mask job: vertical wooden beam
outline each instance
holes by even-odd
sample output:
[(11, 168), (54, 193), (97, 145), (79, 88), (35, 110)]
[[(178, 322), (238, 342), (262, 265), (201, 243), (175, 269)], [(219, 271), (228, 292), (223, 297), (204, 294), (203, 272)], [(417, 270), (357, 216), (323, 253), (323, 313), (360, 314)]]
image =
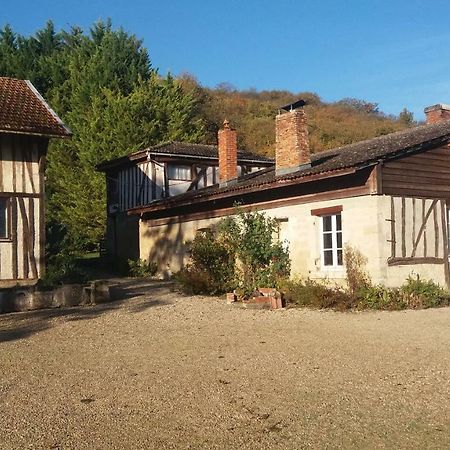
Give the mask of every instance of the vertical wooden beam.
[(443, 246), (444, 265), (445, 277), (446, 284), (449, 289), (450, 285), (450, 280), (449, 257), (449, 243), (448, 238), (447, 209), (445, 200), (440, 200), (441, 208), (441, 222), (442, 226)]
[(38, 274), (36, 260), (36, 240), (35, 221), (34, 200), (31, 196), (29, 199), (29, 235), (30, 261), (32, 277), (34, 278), (38, 278)]
[(11, 199), (11, 229), (12, 251), (12, 275), (13, 279), (18, 279), (18, 255), (17, 228), (18, 224), (17, 215), (17, 200), (14, 196)]
[[(27, 169), (28, 175), (30, 182), (31, 189), (33, 193), (36, 193), (36, 190), (33, 177), (32, 162), (32, 149), (31, 151), (30, 149), (25, 158), (26, 159), (25, 164)], [(24, 190), (26, 186), (25, 181), (24, 180)], [(25, 174), (25, 167), (23, 173)]]
[(20, 153), (20, 158), (18, 158), (20, 162), (19, 164), (21, 175), (21, 187), (20, 191), (23, 192), (27, 192), (26, 177), (26, 168), (29, 152), (30, 150), (28, 146), (31, 145), (30, 139), (26, 139), (26, 143), (22, 143), (22, 147)]
[(22, 222), (22, 243), (23, 265), (23, 278), (29, 278), (29, 256), (30, 252), (29, 245), (29, 231), (28, 220), (24, 200), (21, 196), (17, 198), (19, 206), (20, 215)]
[(0, 136), (0, 191), (4, 191), (3, 174), (3, 151), (2, 149), (4, 137), (2, 136)]
[(423, 256), (426, 257), (427, 255), (427, 245), (426, 226), (426, 220), (427, 222), (426, 213), (426, 199), (422, 199), (422, 217), (423, 237), (423, 241), (424, 245), (423, 249), (424, 253)]
[(164, 166), (164, 176), (163, 180), (164, 186), (163, 197), (169, 197), (170, 195), (170, 187), (168, 177), (168, 165), (165, 161)]
[(151, 161), (151, 188), (152, 186), (151, 195), (151, 200), (155, 200), (156, 198), (156, 181), (157, 183), (156, 176), (156, 169), (155, 162), (153, 161)]
[(412, 216), (413, 220), (412, 227), (412, 249), (414, 249), (414, 247), (416, 236), (416, 200), (414, 197), (412, 200)]
[(11, 142), (10, 148), (11, 150), (12, 173), (12, 184), (13, 192), (16, 192), (17, 188), (16, 183), (17, 185), (16, 174), (16, 160), (15, 162), (16, 155), (14, 138), (11, 138), (10, 142)]
[(38, 276), (42, 278), (45, 274), (46, 270), (45, 262), (46, 232), (45, 205), (45, 168), (46, 162), (45, 149), (39, 149), (38, 153), (39, 157), (39, 184), (40, 196), (38, 200), (39, 222), (38, 220), (39, 250), (39, 265)]
[(405, 197), (401, 197), (401, 223), (402, 243), (402, 257), (406, 257), (406, 201)]
[(436, 204), (433, 208), (433, 219), (434, 227), (435, 247), (435, 257), (439, 257), (439, 230), (438, 217), (438, 213), (437, 208), (438, 210), (438, 205)]
[(394, 258), (396, 257), (396, 225), (395, 208), (394, 199), (391, 195), (391, 248), (391, 257)]

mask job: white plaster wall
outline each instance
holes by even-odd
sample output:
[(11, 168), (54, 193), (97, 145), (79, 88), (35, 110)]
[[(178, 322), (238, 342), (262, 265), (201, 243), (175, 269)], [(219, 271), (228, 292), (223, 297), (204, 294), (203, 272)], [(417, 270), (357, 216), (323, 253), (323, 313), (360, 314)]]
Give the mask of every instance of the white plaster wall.
[[(317, 202), (263, 210), (268, 215), (275, 218), (288, 219), (282, 226), (280, 233), (281, 240), (288, 240), (292, 265), (292, 274), (315, 279), (325, 278), (343, 284), (345, 277), (344, 267), (338, 269), (321, 267), (321, 252), (320, 217), (311, 215), (311, 210), (342, 205), (342, 222), (343, 244), (348, 244), (360, 251), (368, 259), (366, 268), (374, 283), (380, 283), (390, 286), (397, 286), (403, 283), (410, 274), (415, 275), (419, 274), (422, 278), (433, 279), (441, 284), (445, 283), (444, 266), (430, 264), (387, 267), (387, 260), (390, 256), (390, 222), (385, 219), (390, 219), (390, 196), (364, 196)], [(199, 220), (153, 227), (149, 227), (146, 221), (140, 221), (140, 257), (156, 261), (163, 275), (170, 275), (179, 270), (187, 260), (187, 245), (194, 237), (197, 229), (208, 227), (220, 219)]]

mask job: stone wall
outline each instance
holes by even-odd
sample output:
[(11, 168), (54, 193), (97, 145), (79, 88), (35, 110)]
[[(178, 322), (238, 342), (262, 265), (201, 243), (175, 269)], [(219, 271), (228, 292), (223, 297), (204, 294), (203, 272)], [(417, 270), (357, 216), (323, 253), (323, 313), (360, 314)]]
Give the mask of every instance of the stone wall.
[(39, 291), (36, 286), (22, 287), (18, 287), (0, 290), (0, 313), (4, 313), (25, 311), (49, 308), (54, 308), (84, 305), (93, 305), (110, 301), (110, 289), (106, 282), (100, 281), (95, 281), (88, 285), (65, 285), (49, 291)]
[[(366, 195), (358, 197), (307, 203), (264, 210), (269, 216), (280, 219), (280, 239), (289, 243), (290, 255), (292, 263), (292, 274), (315, 279), (326, 279), (343, 284), (346, 275), (344, 266), (336, 267), (326, 267), (321, 264), (321, 217), (312, 214), (313, 210), (342, 206), (342, 232), (343, 242), (358, 250), (368, 259), (367, 268), (373, 282), (397, 287), (410, 275), (418, 275), (426, 279), (432, 279), (445, 286), (445, 264), (420, 264), (388, 266), (391, 248), (390, 238), (391, 222), (391, 196)], [(140, 258), (157, 262), (161, 277), (168, 277), (182, 268), (188, 260), (189, 243), (194, 238), (197, 229), (209, 227), (221, 219), (217, 218), (183, 222), (175, 221), (171, 224), (154, 227), (149, 227), (146, 221), (140, 222)], [(446, 245), (440, 235), (440, 247)], [(409, 222), (413, 218), (408, 215), (405, 220)]]

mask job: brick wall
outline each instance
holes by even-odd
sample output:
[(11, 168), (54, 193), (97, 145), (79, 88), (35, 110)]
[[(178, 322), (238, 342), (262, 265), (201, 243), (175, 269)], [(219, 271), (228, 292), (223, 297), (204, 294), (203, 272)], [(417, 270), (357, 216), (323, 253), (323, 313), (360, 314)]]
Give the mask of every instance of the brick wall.
[(432, 124), (447, 120), (450, 120), (450, 105), (443, 105), (439, 104), (425, 108), (426, 120), (427, 124)]
[(229, 123), (225, 120), (223, 129), (219, 130), (218, 135), (219, 168), (219, 177), (220, 183), (225, 183), (237, 179), (238, 175), (237, 162), (237, 134), (235, 130), (230, 127)]
[(277, 172), (282, 172), (297, 168), (302, 165), (310, 163), (310, 153), (308, 135), (306, 112), (302, 109), (298, 109), (287, 113), (277, 115), (276, 120), (276, 168)]

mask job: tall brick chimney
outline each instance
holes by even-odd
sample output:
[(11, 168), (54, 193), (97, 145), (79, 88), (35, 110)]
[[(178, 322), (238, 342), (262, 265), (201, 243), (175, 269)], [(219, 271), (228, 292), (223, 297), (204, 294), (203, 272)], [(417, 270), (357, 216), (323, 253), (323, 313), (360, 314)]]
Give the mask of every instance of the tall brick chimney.
[(437, 104), (432, 106), (426, 107), (424, 110), (426, 117), (426, 124), (432, 124), (437, 123), (443, 121), (450, 120), (450, 105), (442, 104)]
[[(279, 113), (276, 117), (276, 174), (283, 174), (293, 172), (302, 168), (311, 166), (311, 163), (306, 114), (303, 108), (304, 102), (300, 101), (282, 108), (289, 112)], [(300, 108), (295, 109), (299, 104)]]
[(228, 120), (225, 120), (223, 124), (223, 128), (219, 130), (218, 135), (219, 170), (219, 181), (220, 185), (226, 185), (236, 181), (238, 176), (237, 161), (237, 134), (235, 130), (231, 128)]

